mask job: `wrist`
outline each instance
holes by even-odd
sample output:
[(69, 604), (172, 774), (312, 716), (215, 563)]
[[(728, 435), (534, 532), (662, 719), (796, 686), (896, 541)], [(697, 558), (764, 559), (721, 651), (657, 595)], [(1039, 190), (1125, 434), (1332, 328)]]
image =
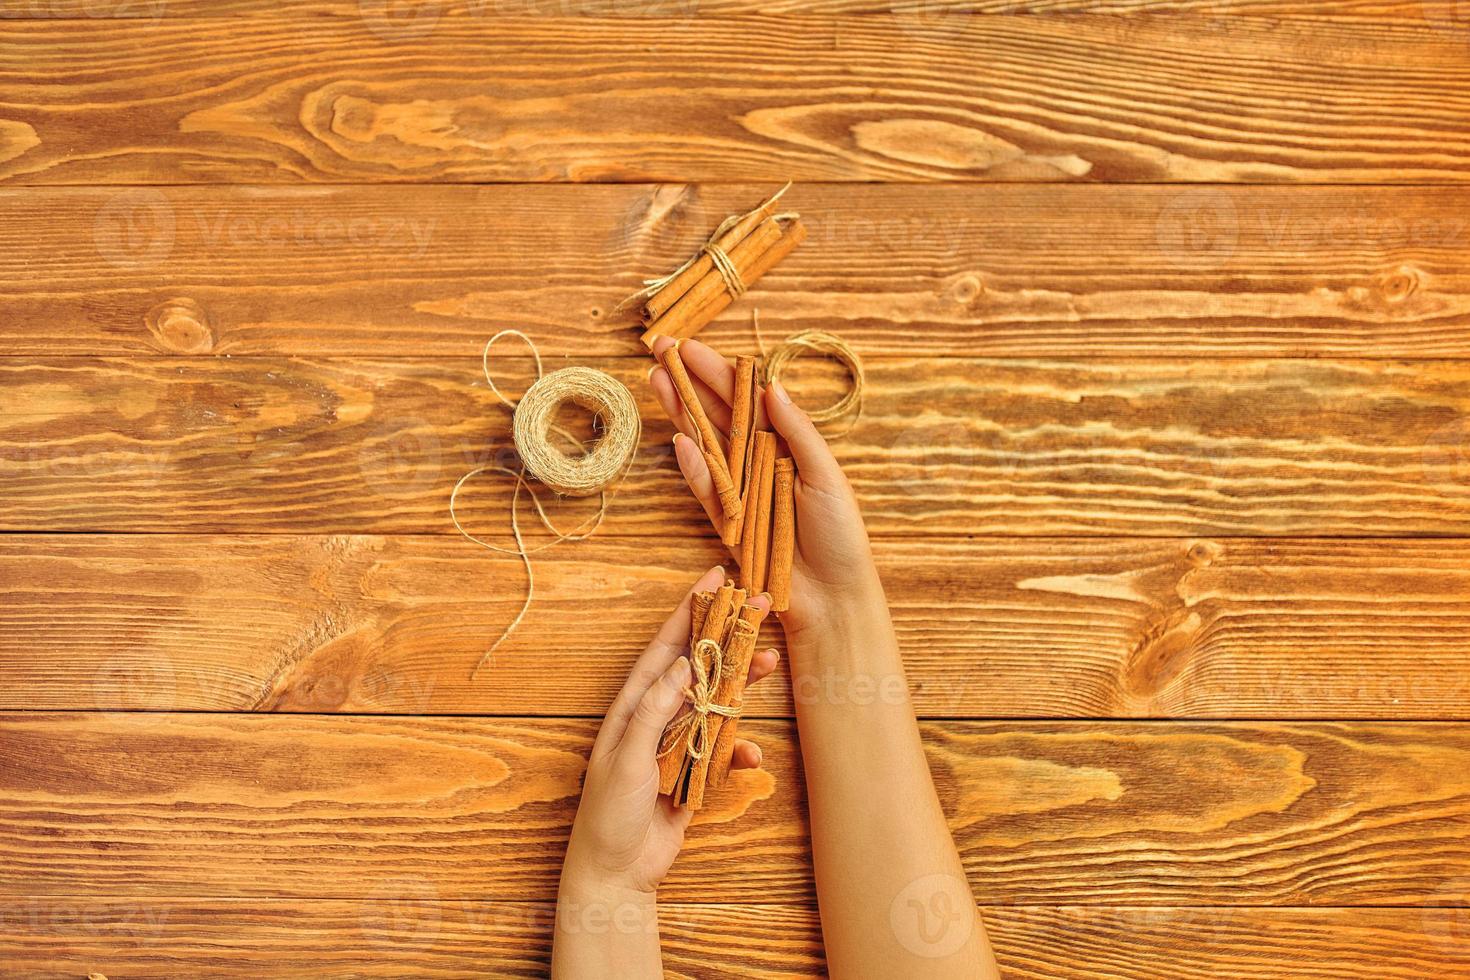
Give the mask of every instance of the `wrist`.
[(890, 639), (894, 634), (884, 590), (875, 572), (872, 576), (847, 586), (824, 589), (815, 597), (803, 602), (801, 608), (781, 615), (789, 653), (795, 658), (807, 653), (816, 654), (825, 648), (846, 646), (860, 638), (870, 643)]
[(630, 883), (623, 874), (609, 870), (586, 858), (573, 842), (567, 853), (560, 881), (559, 893), (583, 902), (609, 902), (652, 907), (656, 902), (655, 890)]
[(605, 876), (568, 869), (563, 874), (558, 894), (556, 914), (558, 927), (564, 932), (587, 935), (633, 935), (657, 931), (657, 906), (655, 893), (608, 880)]

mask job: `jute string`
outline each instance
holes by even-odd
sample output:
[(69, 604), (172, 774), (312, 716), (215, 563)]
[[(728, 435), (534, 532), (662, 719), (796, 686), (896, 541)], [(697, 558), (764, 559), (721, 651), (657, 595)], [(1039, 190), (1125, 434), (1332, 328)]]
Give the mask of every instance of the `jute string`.
[(848, 428), (856, 424), (862, 413), (866, 382), (862, 359), (847, 342), (835, 334), (817, 330), (804, 331), (791, 336), (767, 352), (760, 329), (758, 309), (753, 314), (753, 325), (764, 362), (763, 382), (767, 385), (780, 378), (791, 362), (803, 354), (814, 353), (830, 357), (842, 364), (850, 376), (852, 384), (838, 400), (829, 406), (808, 412), (814, 422), (825, 423), (853, 414)]
[(711, 715), (731, 718), (740, 716), (741, 709), (714, 703), (713, 696), (718, 689), (722, 673), (724, 656), (722, 648), (716, 640), (707, 638), (700, 640), (691, 652), (693, 682), (684, 694), (691, 710), (677, 718), (665, 731), (658, 756), (663, 757), (674, 751), (683, 739), (683, 750), (691, 759), (700, 760), (711, 750), (709, 728)]
[[(494, 552), (519, 555), (527, 573), (526, 597), (520, 611), (476, 664), (472, 677), (520, 625), (534, 600), (534, 570), (530, 555), (563, 541), (586, 540), (600, 527), (608, 508), (608, 488), (633, 464), (641, 434), (641, 420), (633, 397), (624, 384), (604, 373), (587, 367), (569, 367), (544, 375), (539, 350), (523, 332), (508, 328), (491, 337), (482, 351), (482, 373), (489, 388), (513, 414), (512, 432), (521, 462), (519, 472), (498, 464), (476, 467), (459, 479), (452, 490), (449, 507), (452, 523), (463, 537), (481, 547)], [(490, 543), (468, 532), (457, 517), (456, 508), (459, 492), (469, 480), (491, 470), (511, 476), (516, 482), (510, 509), (510, 522), (515, 548), (508, 548)], [(518, 400), (509, 399), (496, 384), (488, 366), (491, 348), (503, 337), (516, 337), (529, 347), (535, 363), (537, 379)], [(575, 458), (552, 445), (549, 437), (554, 433), (573, 445), (582, 445), (572, 433), (554, 422), (558, 409), (570, 401), (591, 410), (602, 424), (603, 434), (591, 450)], [(569, 531), (560, 530), (548, 516), (539, 496), (526, 479), (527, 473), (557, 494), (580, 497), (599, 495), (599, 508)], [(518, 506), (523, 488), (529, 496), (543, 525), (554, 535), (552, 541), (527, 549), (518, 518)]]
[(746, 292), (747, 286), (738, 269), (725, 251), (713, 241), (709, 241), (702, 247), (702, 252), (709, 254), (715, 268), (720, 274), (728, 290), (734, 298), (738, 298)]

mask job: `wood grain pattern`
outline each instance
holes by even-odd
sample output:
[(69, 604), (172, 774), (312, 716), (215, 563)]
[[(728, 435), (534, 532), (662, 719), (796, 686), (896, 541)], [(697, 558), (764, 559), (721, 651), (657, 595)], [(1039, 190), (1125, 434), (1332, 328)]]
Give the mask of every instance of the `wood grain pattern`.
[(935, 17), (917, 14), (839, 18), (379, 18), (277, 18), (230, 21), (7, 21), (0, 35), (0, 179), (31, 183), (437, 182), (685, 180), (1331, 182), (1461, 182), (1470, 174), (1470, 133), (1464, 125), (1470, 52), (1457, 25), (1290, 21), (1268, 18), (1130, 18), (1109, 16)]
[[(452, 900), (406, 882), (357, 900), (101, 899), (92, 896), (30, 897), (13, 900), (0, 915), (0, 961), (30, 977), (68, 979), (96, 970), (121, 977), (229, 977), (267, 973), (278, 980), (414, 977), (544, 977), (547, 973), (553, 905)], [(1280, 980), (1438, 980), (1470, 970), (1470, 940), (1464, 908), (1124, 908), (1120, 907), (983, 907), (982, 914), (1005, 976), (1042, 980), (1199, 980), (1218, 977), (1268, 976)], [(807, 977), (821, 975), (824, 967), (817, 913), (804, 907), (665, 904), (659, 909), (667, 977)]]
[[(174, 536), (0, 535), (0, 637), (0, 710), (249, 710), (421, 714), (602, 715), (647, 640), (710, 555), (688, 543), (597, 539), (537, 556), (537, 603), (515, 637), (473, 678), (471, 669), (518, 611), (524, 575), (518, 562), (445, 537)], [(1470, 718), (1470, 578), (1461, 541), (957, 540), (879, 540), (876, 547), (919, 714), (940, 717)], [(748, 714), (790, 717), (792, 689), (785, 665), (747, 697)], [(802, 688), (808, 697), (842, 680), (834, 676)], [(580, 612), (591, 600), (606, 612), (594, 622)], [(765, 641), (781, 647), (780, 630), (768, 629)]]
[[(1470, 347), (1470, 191), (1447, 188), (871, 185), (803, 185), (785, 198), (809, 226), (809, 240), (704, 334), (715, 344), (742, 350), (752, 345), (751, 311), (757, 308), (768, 340), (811, 327), (838, 331), (868, 355), (1065, 355), (1466, 357)], [(0, 355), (123, 354), (472, 356), (492, 333), (511, 323), (532, 332), (546, 353), (583, 357), (634, 353), (637, 332), (610, 311), (645, 278), (677, 266), (724, 216), (759, 202), (771, 186), (597, 186), (361, 188), (7, 188), (0, 194)]]
[(634, 4), (621, 0), (434, 0), (398, 7), (369, 0), (111, 0), (8, 0), (0, 8), (0, 17), (15, 19), (188, 19), (294, 15), (370, 20), (385, 25), (417, 25), (426, 31), (442, 18), (495, 18), (535, 14), (555, 16), (613, 16), (623, 18), (688, 16), (904, 14), (932, 19), (954, 16), (1034, 14), (1187, 15), (1209, 18), (1264, 16), (1303, 19), (1360, 19), (1429, 24), (1451, 30), (1467, 20), (1455, 0), (1164, 0), (642, 0)]
[[(1038, 361), (875, 359), (868, 363), (869, 396), (862, 421), (835, 444), (875, 533), (1345, 536), (1464, 535), (1470, 528), (1470, 374), (1464, 362), (1286, 361)], [(393, 362), (202, 358), (70, 358), (0, 362), (0, 528), (8, 530), (215, 531), (448, 533), (448, 498), (454, 482), (472, 467), (509, 460), (509, 416), (479, 378), (479, 360)], [(614, 498), (603, 533), (616, 535), (708, 526), (677, 473), (666, 423), (649, 423), (642, 455), (619, 491), (637, 507)], [(461, 520), (492, 534), (504, 529), (513, 481), (490, 474), (462, 494)], [(645, 384), (646, 358), (588, 362), (623, 378), (638, 395), (648, 420), (660, 418)], [(793, 391), (817, 405), (835, 396), (838, 378), (809, 368), (791, 378)], [(512, 389), (529, 378), (527, 360), (506, 361), (501, 379)], [(564, 526), (591, 513), (588, 501), (569, 501), (554, 510)]]
[[(449, 899), (552, 900), (593, 721), (171, 714), (10, 714), (0, 721), (0, 887), (4, 895), (363, 897), (386, 882), (416, 881)], [(1462, 905), (1470, 858), (1470, 727), (1455, 724), (933, 723), (922, 725), (931, 767), (971, 880), (988, 904)], [(668, 901), (802, 904), (812, 898), (801, 782), (790, 723), (764, 721), (747, 728), (764, 749), (767, 771), (739, 773), (702, 814), (661, 895)]]

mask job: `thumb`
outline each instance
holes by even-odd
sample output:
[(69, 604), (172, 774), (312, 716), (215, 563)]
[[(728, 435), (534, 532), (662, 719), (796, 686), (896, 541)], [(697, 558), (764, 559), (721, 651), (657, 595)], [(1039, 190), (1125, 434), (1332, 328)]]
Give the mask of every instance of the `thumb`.
[(639, 760), (654, 759), (664, 729), (675, 716), (685, 699), (685, 691), (691, 680), (692, 672), (689, 658), (681, 656), (652, 684), (639, 701), (629, 722), (618, 753), (630, 753), (630, 758)]
[(803, 483), (821, 491), (838, 492), (846, 487), (846, 480), (826, 440), (806, 413), (795, 405), (779, 381), (773, 379), (766, 391), (764, 400), (767, 416), (775, 430), (785, 439)]

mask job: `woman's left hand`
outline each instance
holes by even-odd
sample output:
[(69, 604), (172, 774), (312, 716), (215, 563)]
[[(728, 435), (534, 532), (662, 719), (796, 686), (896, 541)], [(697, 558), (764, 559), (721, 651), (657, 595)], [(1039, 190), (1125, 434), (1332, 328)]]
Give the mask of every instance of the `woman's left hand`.
[[(651, 898), (677, 856), (692, 814), (658, 794), (659, 775), (656, 757), (663, 730), (685, 705), (686, 691), (691, 681), (688, 641), (691, 619), (690, 598), (694, 592), (714, 589), (725, 581), (724, 569), (716, 567), (702, 576), (639, 658), (605, 718), (593, 748), (563, 870), (563, 886), (576, 883), (580, 890), (612, 891)], [(731, 769), (756, 768), (761, 764), (761, 751), (752, 741), (737, 739)], [(751, 685), (768, 675), (778, 663), (777, 652), (768, 648), (755, 654), (747, 680)], [(765, 612), (770, 607), (767, 596), (749, 600)]]

